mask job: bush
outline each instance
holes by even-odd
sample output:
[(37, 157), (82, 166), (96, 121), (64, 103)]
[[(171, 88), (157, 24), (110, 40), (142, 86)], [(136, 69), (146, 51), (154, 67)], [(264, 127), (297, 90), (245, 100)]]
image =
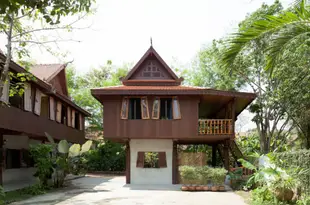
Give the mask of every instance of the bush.
[(111, 141), (106, 141), (103, 143), (98, 143), (95, 149), (90, 151), (85, 157), (87, 161), (87, 167), (88, 171), (125, 171), (126, 156), (125, 152), (125, 148), (122, 144), (110, 142)]
[(302, 182), (301, 185), (301, 191), (306, 194), (306, 192), (309, 196), (310, 192), (310, 150), (300, 150), (298, 151), (276, 153), (274, 159), (275, 163), (282, 168), (286, 169), (287, 170), (293, 170), (291, 171), (298, 170), (302, 170), (296, 177), (298, 181)]
[(182, 166), (179, 168), (181, 179), (181, 183), (186, 184), (206, 184), (210, 181), (215, 185), (222, 185), (224, 184), (227, 172), (228, 171), (223, 168), (213, 168), (206, 166), (201, 167), (189, 166)]

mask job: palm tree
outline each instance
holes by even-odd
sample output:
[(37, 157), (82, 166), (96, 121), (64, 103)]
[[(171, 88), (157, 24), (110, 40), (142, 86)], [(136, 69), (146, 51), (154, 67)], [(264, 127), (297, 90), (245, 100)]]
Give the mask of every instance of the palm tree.
[(233, 64), (238, 55), (244, 51), (246, 47), (250, 46), (252, 42), (259, 40), (269, 35), (270, 40), (266, 50), (267, 56), (266, 70), (272, 73), (274, 68), (279, 62), (279, 60), (289, 47), (293, 45), (301, 46), (306, 43), (309, 43), (308, 39), (310, 39), (310, 8), (306, 1), (307, 0), (297, 0), (289, 9), (277, 15), (266, 15), (264, 19), (255, 21), (248, 27), (240, 30), (236, 33), (233, 33), (227, 41), (227, 48), (221, 57), (223, 67), (228, 68), (233, 67)]

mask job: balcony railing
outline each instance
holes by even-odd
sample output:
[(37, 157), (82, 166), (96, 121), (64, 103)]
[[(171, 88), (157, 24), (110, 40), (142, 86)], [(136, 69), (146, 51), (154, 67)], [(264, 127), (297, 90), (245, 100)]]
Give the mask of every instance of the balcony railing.
[(232, 120), (230, 119), (199, 119), (199, 131), (198, 129), (199, 134), (233, 134)]

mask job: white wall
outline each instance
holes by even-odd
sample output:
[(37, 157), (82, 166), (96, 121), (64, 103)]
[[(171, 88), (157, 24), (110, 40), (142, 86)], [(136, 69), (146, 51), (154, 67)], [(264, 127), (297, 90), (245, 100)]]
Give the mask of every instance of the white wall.
[(11, 149), (29, 149), (30, 146), (28, 145), (33, 144), (37, 144), (41, 143), (41, 141), (32, 139), (29, 139), (28, 136), (18, 135), (4, 135), (4, 140), (6, 141), (4, 145), (4, 148)]
[[(173, 142), (172, 140), (158, 139), (142, 139), (140, 140), (136, 139), (132, 139), (130, 142), (130, 157), (131, 155), (130, 164), (130, 175), (131, 184), (172, 184), (172, 162)], [(167, 168), (136, 168), (137, 154), (139, 152), (160, 152), (162, 151), (166, 152)]]

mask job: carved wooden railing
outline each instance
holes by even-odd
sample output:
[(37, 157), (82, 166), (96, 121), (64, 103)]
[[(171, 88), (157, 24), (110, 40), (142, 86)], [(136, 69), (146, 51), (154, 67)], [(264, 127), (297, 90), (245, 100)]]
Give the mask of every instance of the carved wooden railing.
[(231, 119), (199, 119), (199, 126), (198, 133), (201, 134), (233, 134), (233, 130), (232, 121)]

